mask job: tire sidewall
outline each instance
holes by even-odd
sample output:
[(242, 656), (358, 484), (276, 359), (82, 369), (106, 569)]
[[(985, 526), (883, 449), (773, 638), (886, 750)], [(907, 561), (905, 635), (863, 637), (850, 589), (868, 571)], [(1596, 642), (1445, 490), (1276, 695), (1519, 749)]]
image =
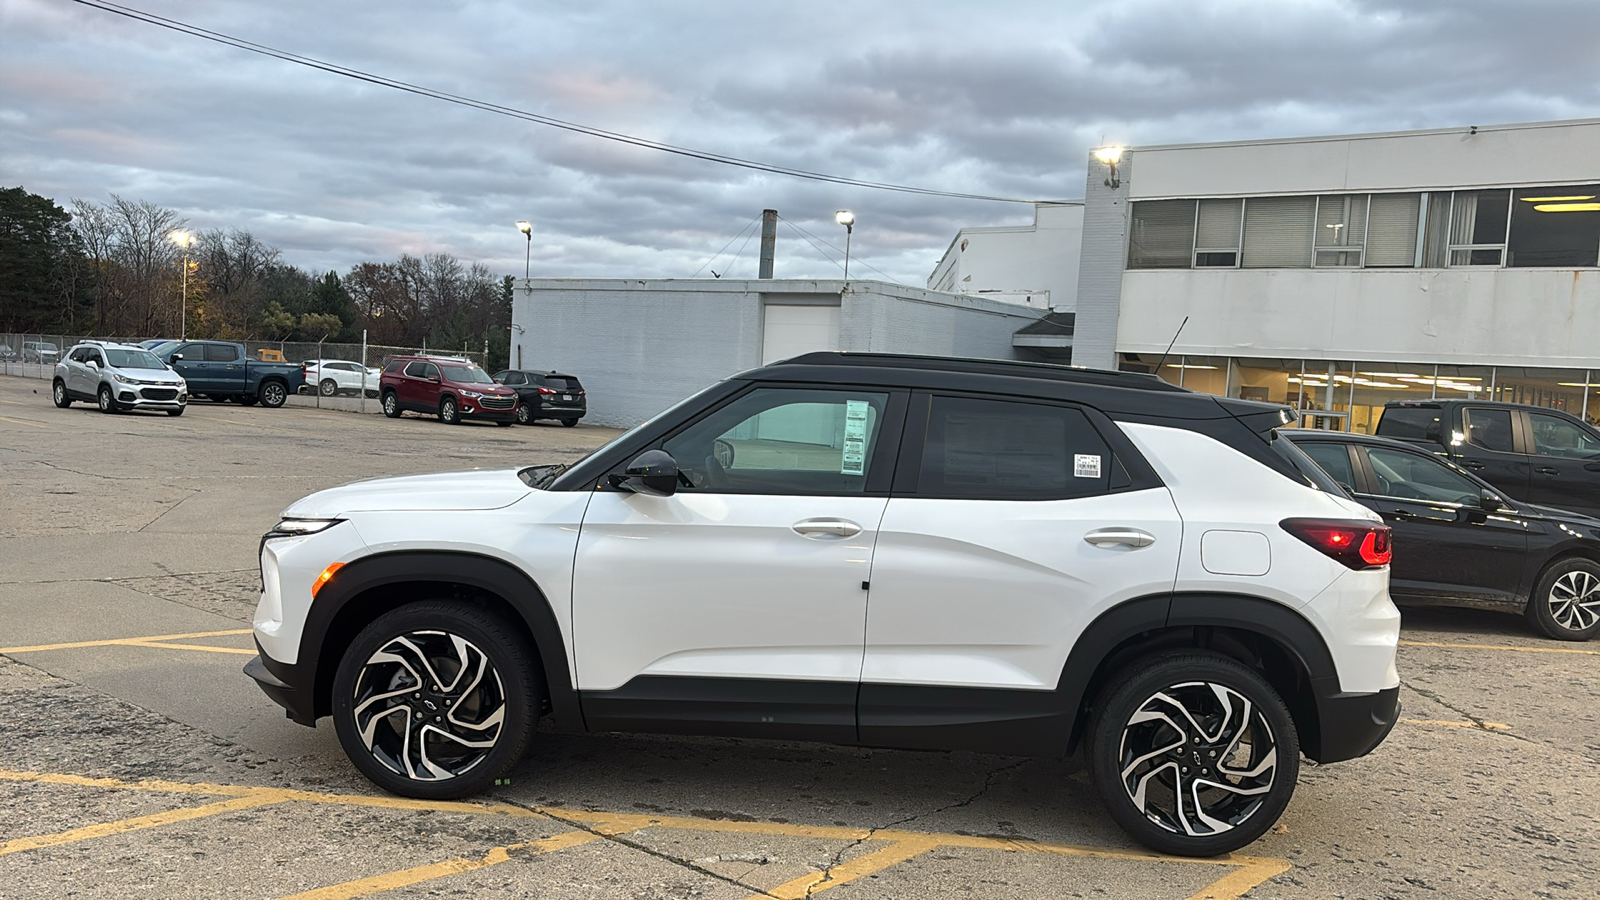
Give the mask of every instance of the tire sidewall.
[(456, 424), (459, 420), (459, 409), (455, 402), (452, 398), (446, 397), (441, 402), (438, 416), (441, 422), (448, 424)]
[(334, 397), (338, 392), (337, 383), (332, 379), (325, 379), (320, 382), (318, 390), (321, 395), (325, 397)]
[[(1099, 797), (1115, 821), (1136, 840), (1157, 852), (1194, 857), (1214, 856), (1238, 850), (1260, 837), (1278, 821), (1292, 796), (1298, 778), (1299, 743), (1293, 720), (1284, 702), (1263, 678), (1240, 663), (1221, 655), (1194, 651), (1156, 656), (1129, 664), (1112, 677), (1097, 699), (1088, 730), (1087, 753), (1089, 774)], [(1133, 713), (1158, 691), (1192, 680), (1223, 684), (1246, 697), (1264, 714), (1277, 742), (1277, 770), (1273, 786), (1262, 806), (1240, 825), (1222, 834), (1198, 837), (1173, 833), (1148, 820), (1128, 796), (1121, 780), (1119, 757), (1123, 729)]]
[(398, 418), (401, 413), (398, 402), (397, 394), (393, 391), (382, 393), (382, 406), (385, 417)]
[(64, 382), (58, 379), (53, 386), (53, 398), (55, 405), (59, 408), (66, 408), (70, 406), (71, 400), (67, 395)]
[(1567, 629), (1555, 620), (1551, 606), (1551, 594), (1556, 581), (1564, 575), (1574, 571), (1585, 571), (1600, 579), (1600, 565), (1583, 558), (1567, 558), (1556, 561), (1541, 575), (1530, 598), (1525, 614), (1534, 628), (1545, 636), (1558, 640), (1585, 641), (1600, 633), (1600, 621), (1588, 629), (1578, 630)]
[(110, 388), (102, 384), (97, 392), (97, 405), (102, 413), (114, 413), (116, 410), (116, 404)]
[(519, 405), (516, 414), (516, 420), (518, 424), (529, 425), (534, 421), (530, 411), (526, 405)]
[[(515, 764), (526, 750), (537, 723), (542, 681), (536, 657), (513, 627), (494, 615), (458, 602), (441, 600), (411, 603), (379, 616), (356, 636), (338, 662), (332, 688), (332, 714), (337, 736), (350, 761), (376, 785), (396, 795), (425, 799), (452, 799), (483, 791)], [(353, 690), (366, 659), (395, 636), (422, 630), (437, 630), (459, 635), (474, 644), (487, 656), (499, 674), (506, 696), (506, 712), (498, 743), (491, 753), (464, 775), (439, 782), (416, 782), (392, 771), (375, 759), (362, 743), (353, 718)]]
[(259, 399), (263, 406), (274, 409), (281, 407), (286, 402), (287, 390), (281, 383), (273, 381), (261, 386), (259, 393)]

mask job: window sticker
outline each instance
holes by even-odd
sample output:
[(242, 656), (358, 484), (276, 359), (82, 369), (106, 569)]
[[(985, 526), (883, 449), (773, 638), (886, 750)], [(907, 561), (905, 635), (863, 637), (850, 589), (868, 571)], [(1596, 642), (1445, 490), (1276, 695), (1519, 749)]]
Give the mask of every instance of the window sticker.
[(841, 474), (859, 476), (864, 474), (866, 436), (867, 432), (869, 403), (862, 400), (848, 400), (846, 404)]
[(1097, 479), (1101, 477), (1101, 456), (1090, 454), (1074, 454), (1074, 477)]

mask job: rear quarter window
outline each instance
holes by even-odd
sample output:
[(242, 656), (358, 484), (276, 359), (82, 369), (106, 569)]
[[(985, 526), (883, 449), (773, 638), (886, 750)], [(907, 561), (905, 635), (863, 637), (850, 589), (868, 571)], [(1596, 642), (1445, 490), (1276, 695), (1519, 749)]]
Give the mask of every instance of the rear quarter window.
[(1377, 435), (1401, 440), (1434, 441), (1440, 440), (1442, 409), (1419, 407), (1393, 407), (1383, 410), (1376, 431)]

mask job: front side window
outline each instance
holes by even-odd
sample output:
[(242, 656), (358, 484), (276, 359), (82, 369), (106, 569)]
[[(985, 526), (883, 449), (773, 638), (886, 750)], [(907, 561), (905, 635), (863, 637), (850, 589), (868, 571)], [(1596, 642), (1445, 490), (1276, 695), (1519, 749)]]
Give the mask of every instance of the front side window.
[(1478, 504), (1481, 490), (1479, 485), (1436, 458), (1401, 450), (1371, 447), (1366, 449), (1367, 459), (1378, 481), (1378, 493), (1383, 496), (1465, 505)]
[(1574, 423), (1560, 417), (1537, 413), (1532, 413), (1529, 418), (1536, 455), (1583, 459), (1600, 457), (1600, 441), (1590, 432)]
[(1000, 500), (1033, 500), (1058, 499), (1108, 493), (1112, 460), (1109, 448), (1083, 412), (1073, 408), (1014, 401), (948, 397), (933, 397), (917, 490), (920, 496)]
[(416, 361), (408, 364), (404, 370), (404, 374), (409, 377), (422, 378), (427, 377), (427, 372), (428, 364), (420, 361)]
[(1500, 452), (1514, 452), (1511, 411), (1506, 409), (1469, 408), (1464, 413), (1466, 430), (1464, 436), (1465, 442), (1484, 449)]
[(743, 395), (692, 424), (662, 444), (690, 483), (683, 489), (716, 493), (808, 494), (857, 494), (864, 493), (889, 396), (883, 392), (773, 388), (760, 388)]

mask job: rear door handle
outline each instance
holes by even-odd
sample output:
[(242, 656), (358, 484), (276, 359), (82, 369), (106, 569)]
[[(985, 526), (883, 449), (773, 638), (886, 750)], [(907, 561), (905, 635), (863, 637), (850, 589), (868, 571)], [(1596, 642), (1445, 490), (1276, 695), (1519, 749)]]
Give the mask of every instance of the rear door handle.
[(1478, 461), (1469, 461), (1471, 460), (1461, 463), (1465, 468), (1473, 470), (1479, 470), (1485, 468), (1485, 464)]
[(862, 530), (860, 525), (847, 520), (831, 518), (815, 518), (803, 520), (792, 525), (792, 530), (803, 536), (814, 539), (845, 538), (859, 534)]
[(1541, 467), (1537, 469), (1538, 473), (1546, 475), (1555, 475), (1559, 474), (1559, 470), (1552, 467)]
[(1108, 527), (1091, 531), (1085, 535), (1085, 541), (1099, 547), (1122, 545), (1138, 548), (1148, 546), (1154, 543), (1155, 539), (1154, 535), (1140, 529), (1124, 527)]
[(1600, 462), (1592, 462), (1585, 465), (1584, 467), (1586, 471), (1596, 472), (1600, 472)]

